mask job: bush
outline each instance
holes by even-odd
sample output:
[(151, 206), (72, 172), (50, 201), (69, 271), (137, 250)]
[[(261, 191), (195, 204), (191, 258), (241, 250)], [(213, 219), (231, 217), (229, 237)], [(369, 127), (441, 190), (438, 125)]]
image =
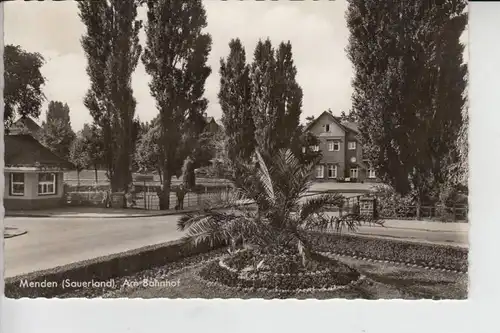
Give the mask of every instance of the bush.
[(93, 191), (91, 192), (70, 192), (65, 195), (67, 204), (73, 206), (104, 206), (103, 200), (105, 195), (105, 191)]
[(380, 218), (388, 217), (407, 218), (416, 216), (416, 209), (415, 204), (413, 199), (410, 195), (402, 196), (399, 194), (392, 188), (386, 185), (379, 185), (375, 187), (375, 194), (377, 198), (377, 211)]

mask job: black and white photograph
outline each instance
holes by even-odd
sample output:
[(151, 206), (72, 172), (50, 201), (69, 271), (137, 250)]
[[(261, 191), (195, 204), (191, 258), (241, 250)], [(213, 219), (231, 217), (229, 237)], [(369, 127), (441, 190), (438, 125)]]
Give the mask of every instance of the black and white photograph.
[(4, 258), (5, 296), (9, 298), (262, 299), (467, 300), (469, 276), (468, 2), (464, 0), (406, 1), (337, 0), (324, 1), (89, 0), (85, 1), (15, 1), (4, 3)]

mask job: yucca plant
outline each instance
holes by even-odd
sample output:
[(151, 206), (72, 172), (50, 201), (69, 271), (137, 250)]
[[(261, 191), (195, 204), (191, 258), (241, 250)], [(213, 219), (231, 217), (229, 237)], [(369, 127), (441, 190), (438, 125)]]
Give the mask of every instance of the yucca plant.
[[(323, 231), (330, 229), (340, 231), (344, 228), (354, 230), (362, 223), (380, 223), (370, 218), (351, 213), (340, 216), (332, 216), (326, 213), (333, 207), (342, 208), (346, 200), (342, 195), (329, 193), (311, 197), (308, 193), (311, 183), (315, 162), (304, 164), (289, 150), (283, 150), (274, 156), (267, 156), (256, 151), (253, 163), (238, 163), (237, 172), (238, 180), (236, 188), (228, 198), (211, 200), (206, 207), (195, 213), (183, 215), (178, 222), (178, 228), (186, 233), (184, 239), (195, 244), (206, 241), (213, 243), (223, 241), (234, 247), (241, 246), (250, 247), (262, 252), (278, 254), (291, 251), (300, 254), (304, 266), (314, 254), (307, 238), (307, 231)], [(253, 202), (253, 207), (244, 203)]]

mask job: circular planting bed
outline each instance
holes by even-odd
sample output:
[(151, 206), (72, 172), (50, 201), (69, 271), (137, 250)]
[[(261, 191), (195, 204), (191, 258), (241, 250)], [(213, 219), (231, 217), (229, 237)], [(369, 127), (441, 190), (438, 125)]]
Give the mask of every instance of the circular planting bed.
[(307, 267), (303, 267), (301, 257), (295, 254), (267, 255), (249, 251), (242, 251), (235, 254), (222, 257), (205, 265), (198, 274), (201, 279), (209, 284), (244, 290), (247, 289), (251, 290), (289, 292), (309, 292), (315, 290), (332, 291), (350, 286), (360, 280), (361, 274), (342, 263), (336, 260), (324, 257), (319, 260), (309, 262)]

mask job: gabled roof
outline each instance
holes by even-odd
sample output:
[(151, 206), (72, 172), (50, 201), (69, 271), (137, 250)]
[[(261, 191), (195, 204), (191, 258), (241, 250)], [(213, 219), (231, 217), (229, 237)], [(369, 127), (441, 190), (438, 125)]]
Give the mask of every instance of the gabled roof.
[(38, 132), (42, 129), (31, 117), (27, 117), (23, 116), (13, 123), (11, 127), (11, 131), (14, 132), (16, 128), (24, 126), (25, 127), (32, 133), (34, 134)]
[(327, 116), (334, 122), (338, 125), (345, 131), (351, 131), (357, 133), (359, 133), (358, 126), (358, 124), (354, 122), (349, 122), (343, 121), (342, 122), (340, 117), (335, 116), (329, 112), (328, 111), (324, 111), (320, 116), (315, 119), (309, 124), (308, 124), (304, 130), (305, 131), (307, 131), (314, 126), (319, 119), (325, 115)]
[(44, 146), (29, 134), (21, 134), (19, 135), (5, 135), (4, 138), (5, 150), (4, 159), (6, 167), (58, 167), (62, 169), (76, 169), (73, 164), (58, 156)]

